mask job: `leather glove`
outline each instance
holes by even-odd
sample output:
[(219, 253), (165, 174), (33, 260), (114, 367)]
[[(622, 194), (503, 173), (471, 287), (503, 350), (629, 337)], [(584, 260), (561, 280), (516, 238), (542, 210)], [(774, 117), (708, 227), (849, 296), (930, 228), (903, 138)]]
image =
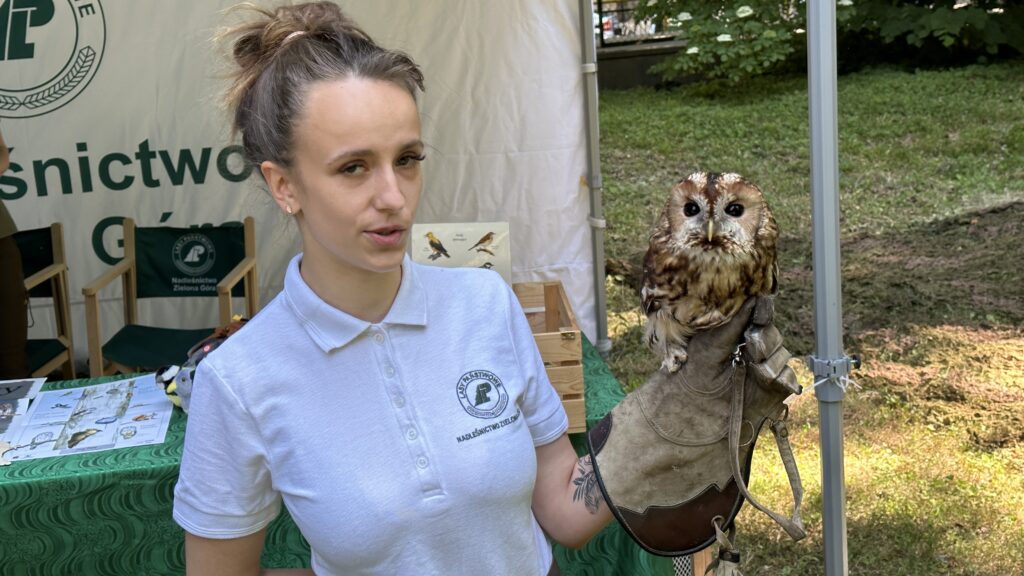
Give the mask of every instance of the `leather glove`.
[[(688, 346), (689, 360), (674, 374), (661, 369), (625, 398), (587, 434), (589, 451), (603, 493), (617, 519), (640, 545), (652, 553), (671, 556), (691, 554), (715, 542), (717, 533), (731, 525), (745, 497), (760, 509), (774, 515), (755, 502), (746, 489), (754, 443), (762, 425), (771, 420), (783, 431), (787, 408), (782, 401), (801, 390), (787, 363), (791, 355), (782, 345), (782, 336), (773, 323), (773, 299), (769, 296), (751, 297), (728, 323), (694, 334)], [(796, 540), (804, 536), (799, 517), (799, 479), (791, 452), (786, 465), (797, 502), (793, 521), (773, 515)]]

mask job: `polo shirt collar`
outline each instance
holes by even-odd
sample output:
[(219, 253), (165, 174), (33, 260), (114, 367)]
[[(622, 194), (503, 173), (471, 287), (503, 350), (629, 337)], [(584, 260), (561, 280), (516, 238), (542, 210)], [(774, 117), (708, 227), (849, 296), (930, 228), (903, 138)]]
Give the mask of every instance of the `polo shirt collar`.
[[(324, 302), (306, 283), (301, 276), (299, 267), (302, 257), (301, 253), (292, 258), (287, 269), (284, 281), (284, 291), (285, 301), (311, 339), (325, 352), (345, 346), (370, 327), (372, 323), (352, 316)], [(406, 253), (402, 263), (402, 279), (398, 292), (390, 310), (380, 324), (425, 326), (427, 321), (427, 302), (425, 293), (410, 257)]]

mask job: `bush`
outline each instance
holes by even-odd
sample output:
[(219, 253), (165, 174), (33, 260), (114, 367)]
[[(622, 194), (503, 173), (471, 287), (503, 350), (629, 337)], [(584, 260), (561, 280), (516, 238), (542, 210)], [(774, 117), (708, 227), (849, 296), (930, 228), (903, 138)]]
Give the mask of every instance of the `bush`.
[[(928, 65), (986, 61), (994, 57), (1024, 54), (1024, 7), (1004, 0), (838, 0), (836, 8), (840, 71), (846, 72), (868, 64), (893, 63)], [(651, 0), (637, 8), (635, 18), (659, 22), (686, 42), (686, 48), (651, 69), (668, 81), (690, 76), (726, 80), (734, 84), (748, 78), (782, 70), (804, 69), (806, 64), (806, 6), (803, 0)]]
[(1024, 54), (1024, 7), (1002, 0), (976, 0), (959, 6), (956, 0), (933, 1), (916, 0), (894, 1), (874, 0), (856, 3), (856, 8), (841, 28), (839, 34), (841, 50), (842, 70), (849, 70), (884, 62), (927, 67), (939, 65), (955, 65), (978, 62), (983, 63), (995, 58)]

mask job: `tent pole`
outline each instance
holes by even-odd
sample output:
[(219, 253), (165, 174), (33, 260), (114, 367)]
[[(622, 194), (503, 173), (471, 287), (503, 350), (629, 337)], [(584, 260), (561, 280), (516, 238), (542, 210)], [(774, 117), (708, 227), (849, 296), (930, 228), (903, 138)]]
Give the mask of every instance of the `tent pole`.
[(843, 401), (846, 379), (854, 362), (843, 353), (839, 217), (836, 39), (835, 0), (809, 0), (807, 4), (808, 75), (811, 169), (816, 352), (808, 361), (816, 382), (815, 390), (819, 405), (822, 472), (823, 533), (825, 576), (844, 576), (848, 575), (843, 448)]
[(606, 225), (603, 212), (603, 186), (599, 150), (598, 81), (593, 15), (591, 0), (578, 0), (580, 19), (582, 50), (582, 66), (586, 116), (585, 123), (588, 163), (588, 171), (587, 180), (590, 192), (590, 212), (589, 221), (592, 231), (592, 239), (597, 342), (594, 347), (604, 356), (610, 351), (612, 344), (608, 337), (607, 304), (605, 280), (605, 261), (604, 236)]

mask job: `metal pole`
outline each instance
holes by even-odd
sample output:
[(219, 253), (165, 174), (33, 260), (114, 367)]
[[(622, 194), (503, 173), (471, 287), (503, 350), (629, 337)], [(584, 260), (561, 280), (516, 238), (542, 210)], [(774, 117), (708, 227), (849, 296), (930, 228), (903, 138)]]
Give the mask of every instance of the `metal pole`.
[(816, 381), (815, 391), (819, 404), (822, 471), (823, 533), (825, 572), (826, 576), (844, 576), (848, 575), (843, 450), (843, 412), (844, 382), (853, 362), (843, 353), (839, 227), (838, 144), (836, 81), (836, 33), (835, 0), (809, 0), (807, 6), (808, 74), (813, 235), (816, 352), (808, 361)]
[(607, 224), (604, 219), (602, 198), (603, 192), (599, 148), (598, 88), (596, 49), (595, 45), (593, 15), (591, 0), (579, 0), (580, 21), (582, 42), (582, 66), (586, 112), (585, 129), (586, 133), (588, 164), (588, 179), (591, 211), (588, 219), (592, 230), (592, 239), (596, 324), (597, 341), (594, 347), (603, 355), (610, 351), (612, 344), (608, 336), (607, 303), (605, 280), (605, 263), (604, 232)]

